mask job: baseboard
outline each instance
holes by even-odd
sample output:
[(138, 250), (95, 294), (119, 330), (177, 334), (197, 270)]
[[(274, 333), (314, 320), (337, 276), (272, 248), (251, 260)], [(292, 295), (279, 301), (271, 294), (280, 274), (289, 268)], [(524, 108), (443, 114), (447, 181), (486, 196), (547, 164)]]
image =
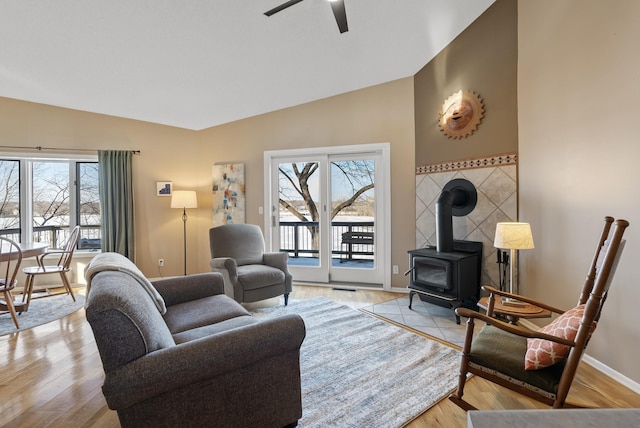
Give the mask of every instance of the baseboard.
[(607, 366), (589, 355), (585, 354), (581, 360), (593, 367), (597, 370), (623, 385), (638, 394), (640, 394), (640, 384)]
[[(584, 353), (582, 361), (591, 366), (603, 374), (609, 377), (638, 394), (640, 394), (640, 384), (609, 367), (598, 360)], [(525, 319), (523, 319), (518, 322), (527, 328), (536, 329), (540, 327), (530, 321)]]

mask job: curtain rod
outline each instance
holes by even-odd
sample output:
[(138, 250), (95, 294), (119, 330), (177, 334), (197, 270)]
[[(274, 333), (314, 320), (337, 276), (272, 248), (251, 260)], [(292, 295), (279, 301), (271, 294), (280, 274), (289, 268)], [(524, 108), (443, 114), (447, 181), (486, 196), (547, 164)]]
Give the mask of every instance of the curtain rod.
[[(40, 151), (44, 150), (59, 151), (73, 151), (78, 152), (76, 151), (87, 152), (95, 152), (99, 151), (95, 149), (69, 148), (51, 148), (39, 146), (32, 147), (18, 146), (14, 146), (0, 145), (0, 148), (17, 149), (23, 149)], [(134, 154), (140, 154), (140, 150), (129, 150)]]

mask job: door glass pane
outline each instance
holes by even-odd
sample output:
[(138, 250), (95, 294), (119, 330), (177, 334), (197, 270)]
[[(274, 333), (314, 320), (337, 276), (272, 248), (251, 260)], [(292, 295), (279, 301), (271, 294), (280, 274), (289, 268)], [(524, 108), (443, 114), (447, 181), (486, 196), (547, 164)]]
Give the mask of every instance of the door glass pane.
[(332, 265), (336, 267), (374, 269), (375, 257), (374, 235), (375, 225), (375, 190), (374, 186), (375, 168), (375, 160), (360, 159), (362, 160), (344, 160), (331, 162), (331, 184), (332, 210), (331, 214), (332, 236)]
[(318, 162), (292, 162), (290, 163), (278, 163), (279, 201), (279, 221), (280, 251), (289, 252), (289, 264), (300, 266), (319, 266), (320, 238), (319, 220), (320, 206), (319, 166)]
[(38, 161), (33, 163), (33, 216), (34, 240), (38, 242), (47, 242), (51, 248), (58, 248), (66, 242), (66, 232), (69, 228), (70, 204), (69, 171), (69, 162), (56, 162)]
[(20, 197), (19, 174), (19, 161), (9, 160), (0, 160), (0, 232), (2, 236), (16, 241), (20, 241)]

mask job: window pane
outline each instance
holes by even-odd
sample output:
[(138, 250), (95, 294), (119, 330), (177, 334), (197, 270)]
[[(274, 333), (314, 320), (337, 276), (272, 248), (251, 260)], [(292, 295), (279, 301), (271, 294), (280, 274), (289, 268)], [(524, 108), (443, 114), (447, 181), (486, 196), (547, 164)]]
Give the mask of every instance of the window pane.
[(69, 172), (69, 162), (37, 161), (33, 164), (33, 217), (34, 239), (39, 242), (48, 242), (51, 248), (59, 248), (65, 242), (65, 237), (61, 235), (60, 230), (69, 228), (70, 203)]
[(5, 237), (18, 241), (20, 238), (20, 199), (19, 176), (19, 161), (9, 160), (0, 160), (0, 234)]
[(77, 164), (78, 197), (79, 204), (78, 209), (78, 222), (82, 227), (79, 244), (79, 249), (100, 249), (101, 245), (101, 217), (98, 188), (98, 163), (92, 162), (83, 162)]

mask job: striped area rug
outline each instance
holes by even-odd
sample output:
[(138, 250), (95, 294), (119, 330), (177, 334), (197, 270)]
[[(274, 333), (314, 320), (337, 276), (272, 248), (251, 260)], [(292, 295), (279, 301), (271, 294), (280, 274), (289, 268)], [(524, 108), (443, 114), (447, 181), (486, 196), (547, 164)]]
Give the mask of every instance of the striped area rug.
[(450, 393), (455, 388), (459, 364), (459, 352), (451, 348), (322, 297), (292, 302), (288, 305), (255, 310), (253, 314), (258, 318), (272, 317), (290, 313), (300, 314), (306, 325), (307, 333), (301, 349), (301, 370), (303, 415), (298, 427), (402, 427), (414, 419)]

